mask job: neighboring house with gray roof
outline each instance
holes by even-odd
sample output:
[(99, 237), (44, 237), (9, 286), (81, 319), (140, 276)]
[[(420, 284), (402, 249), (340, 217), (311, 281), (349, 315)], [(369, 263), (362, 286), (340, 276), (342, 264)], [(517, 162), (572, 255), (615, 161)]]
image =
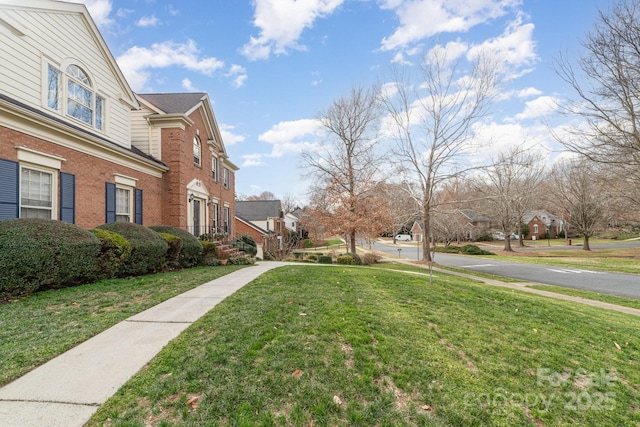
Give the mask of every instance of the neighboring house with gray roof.
[(274, 233), (281, 236), (284, 229), (283, 213), (280, 200), (254, 200), (250, 201), (236, 201), (236, 215), (241, 218), (270, 233)]
[(542, 210), (530, 210), (525, 213), (522, 222), (528, 226), (528, 234), (523, 238), (530, 240), (539, 240), (549, 233), (549, 237), (555, 238), (563, 227), (563, 222), (561, 218), (549, 213), (549, 212)]

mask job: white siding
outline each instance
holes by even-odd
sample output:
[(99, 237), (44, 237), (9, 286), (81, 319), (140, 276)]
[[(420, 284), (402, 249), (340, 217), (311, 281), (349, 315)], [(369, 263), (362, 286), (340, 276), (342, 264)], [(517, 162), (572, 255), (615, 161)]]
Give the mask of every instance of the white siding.
[(144, 107), (139, 110), (131, 113), (131, 141), (132, 145), (157, 159), (162, 159), (161, 146), (161, 128), (150, 125), (144, 117), (153, 113), (152, 111)]
[[(103, 135), (113, 142), (125, 147), (130, 147), (130, 108), (120, 101), (122, 90), (118, 77), (112, 71), (109, 60), (105, 56), (82, 14), (76, 13), (31, 10), (29, 9), (11, 10), (0, 7), (0, 18), (25, 34), (21, 37), (0, 24), (0, 55), (2, 62), (0, 69), (0, 92), (31, 106), (52, 113), (56, 113), (47, 108), (44, 96), (43, 79), (47, 61), (58, 67), (71, 63), (75, 63), (83, 68), (92, 80), (93, 89), (106, 99), (105, 124)], [(98, 134), (100, 132), (80, 122), (61, 115), (65, 120)]]

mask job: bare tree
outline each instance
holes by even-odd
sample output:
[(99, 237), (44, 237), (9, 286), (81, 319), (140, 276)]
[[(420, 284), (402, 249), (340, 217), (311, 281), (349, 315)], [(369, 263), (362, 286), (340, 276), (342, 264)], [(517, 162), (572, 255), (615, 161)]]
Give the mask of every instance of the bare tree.
[(294, 195), (290, 193), (286, 193), (288, 194), (285, 194), (281, 201), (282, 208), (284, 213), (288, 213), (292, 212), (297, 208), (299, 207)]
[(444, 49), (433, 49), (424, 59), (421, 69), (420, 81), (415, 85), (405, 73), (395, 70), (393, 88), (384, 93), (383, 102), (389, 114), (392, 137), (396, 142), (394, 156), (404, 165), (407, 178), (419, 184), (419, 194), (413, 194), (421, 207), (421, 217), (424, 227), (423, 251), (425, 260), (431, 261), (430, 243), (431, 229), (431, 217), (437, 204), (434, 196), (441, 185), (462, 173), (465, 168), (460, 163), (467, 152), (473, 135), (472, 125), (486, 114), (493, 97), (497, 81), (497, 67), (485, 56), (481, 56), (472, 64), (467, 74), (462, 73), (457, 62), (450, 61)]
[[(512, 252), (510, 236), (513, 230), (519, 229), (526, 211), (531, 209), (538, 195), (538, 190), (544, 178), (544, 163), (530, 151), (526, 151), (520, 147), (515, 147), (499, 155), (492, 165), (486, 169), (486, 173), (480, 177), (481, 181), (478, 190), (484, 197), (487, 211), (496, 222), (505, 237), (504, 251)], [(523, 236), (519, 230), (520, 245), (523, 246)]]
[(387, 228), (386, 232), (391, 232), (395, 244), (395, 236), (402, 230), (412, 225), (414, 220), (419, 219), (419, 206), (411, 196), (406, 183), (387, 183), (380, 186), (381, 196), (387, 201), (384, 205), (387, 209), (385, 213), (387, 218)]
[(586, 159), (615, 167), (621, 174), (635, 181), (636, 191), (628, 192), (625, 196), (633, 198), (636, 204), (640, 202), (639, 192), (640, 180), (640, 0), (620, 0), (607, 12), (600, 12), (598, 21), (582, 43), (584, 51), (574, 67), (565, 55), (556, 62), (557, 73), (572, 87), (577, 97), (560, 108), (563, 113), (580, 117), (585, 120), (585, 126), (571, 128), (568, 135), (555, 134), (556, 138), (570, 150), (580, 154)]
[(365, 90), (361, 88), (353, 88), (349, 96), (336, 99), (329, 108), (319, 112), (318, 118), (327, 133), (327, 138), (319, 151), (302, 153), (302, 159), (310, 174), (315, 175), (316, 183), (312, 189), (313, 193), (322, 193), (322, 197), (316, 197), (320, 202), (315, 204), (314, 209), (319, 214), (327, 231), (346, 237), (351, 253), (356, 251), (356, 235), (361, 232), (372, 234), (372, 228), (379, 227), (381, 222), (377, 217), (381, 211), (374, 207), (379, 200), (376, 196), (376, 190), (379, 180), (380, 157), (376, 150), (378, 139), (376, 132), (379, 115), (379, 102), (376, 88)]
[(606, 214), (608, 210), (607, 205), (610, 199), (608, 194), (607, 187), (602, 181), (598, 179), (600, 173), (597, 163), (587, 161), (576, 159), (572, 161), (565, 161), (555, 165), (552, 173), (555, 181), (558, 195), (570, 216), (570, 222), (575, 229), (583, 235), (583, 250), (590, 250), (589, 239), (600, 226), (604, 225)]

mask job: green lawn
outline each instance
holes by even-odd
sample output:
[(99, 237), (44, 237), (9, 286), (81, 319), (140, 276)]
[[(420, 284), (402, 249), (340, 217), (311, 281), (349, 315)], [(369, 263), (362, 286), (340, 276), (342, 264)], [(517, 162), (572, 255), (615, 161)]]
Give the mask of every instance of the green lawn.
[(576, 289), (549, 285), (529, 285), (528, 287), (556, 293), (588, 299), (595, 300), (617, 305), (638, 309), (640, 309), (640, 300), (632, 298), (603, 294), (595, 292)]
[(640, 343), (638, 337), (640, 321), (637, 317), (486, 285), (439, 273), (431, 286), (423, 276), (363, 268), (300, 266), (274, 269), (226, 299), (177, 338), (96, 413), (89, 425), (145, 426), (258, 425), (370, 426), (425, 425), (441, 426), (636, 425), (640, 424)]
[(49, 360), (102, 331), (129, 317), (181, 293), (241, 268), (236, 266), (215, 267), (201, 267), (174, 272), (123, 279), (106, 280), (92, 284), (70, 288), (43, 292), (0, 306), (0, 358), (2, 369), (0, 369), (0, 386), (22, 375), (31, 369)]

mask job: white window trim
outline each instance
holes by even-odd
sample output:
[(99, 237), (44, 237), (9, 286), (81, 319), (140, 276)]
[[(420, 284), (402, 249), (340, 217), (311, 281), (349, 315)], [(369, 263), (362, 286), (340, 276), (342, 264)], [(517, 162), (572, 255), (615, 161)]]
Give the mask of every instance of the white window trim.
[(67, 160), (65, 158), (31, 149), (26, 147), (16, 146), (18, 160), (21, 162), (25, 162), (51, 169), (55, 169), (59, 171), (61, 168), (62, 162)]
[(114, 173), (114, 179), (115, 183), (120, 185), (123, 186), (132, 187), (136, 187), (137, 181), (139, 181), (135, 178), (120, 174)]
[(20, 163), (19, 184), (19, 191), (18, 196), (20, 217), (22, 217), (22, 173), (23, 169), (33, 170), (51, 174), (51, 220), (58, 220), (59, 179), (59, 171), (53, 168), (45, 167), (36, 164), (26, 163)]
[(116, 213), (115, 211), (116, 217), (116, 222), (118, 217), (124, 213), (118, 211), (118, 199), (117, 194), (119, 189), (128, 191), (129, 199), (129, 209), (128, 214), (130, 223), (134, 222), (134, 187), (126, 185), (118, 184), (116, 182), (116, 199), (115, 203)]
[[(107, 132), (109, 98), (102, 92), (96, 83), (96, 80), (89, 70), (87, 66), (78, 60), (67, 58), (61, 63), (57, 63), (43, 56), (42, 61), (42, 87), (41, 94), (43, 107), (75, 122), (103, 134)], [(87, 86), (78, 80), (72, 79), (74, 82), (78, 82), (81, 86), (88, 89), (92, 94), (92, 123), (88, 123), (72, 115), (68, 114), (68, 84), (69, 78), (66, 70), (69, 65), (74, 65), (80, 68), (87, 76), (92, 86)], [(53, 109), (48, 106), (48, 75), (49, 65), (60, 73), (60, 78), (58, 90), (58, 109)], [(102, 128), (97, 128), (96, 105), (97, 96), (103, 99), (102, 115)]]
[[(202, 144), (200, 139), (196, 134), (193, 138), (193, 150), (194, 164), (198, 166), (202, 166)], [(196, 160), (196, 145), (198, 148), (198, 157), (196, 162)]]

